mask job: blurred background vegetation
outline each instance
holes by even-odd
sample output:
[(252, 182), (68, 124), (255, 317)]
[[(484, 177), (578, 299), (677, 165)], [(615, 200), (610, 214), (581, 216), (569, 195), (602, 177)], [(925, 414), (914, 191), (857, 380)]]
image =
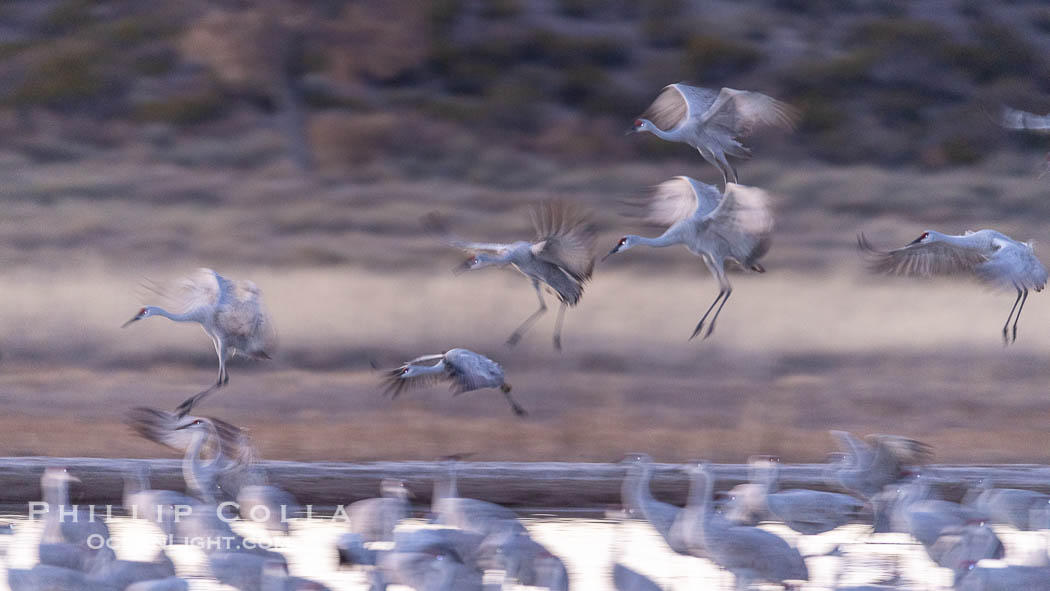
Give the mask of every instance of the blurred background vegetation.
[[(818, 461), (831, 446), (825, 429), (901, 433), (928, 440), (949, 461), (1045, 461), (1050, 410), (1045, 403), (1050, 314), (1040, 295), (1027, 305), (1018, 343), (1004, 350), (997, 334), (1012, 298), (956, 282), (895, 281), (868, 277), (856, 254), (856, 233), (868, 232), (879, 245), (904, 244), (928, 226), (950, 232), (989, 227), (1045, 244), (1050, 208), (1045, 180), (1037, 177), (1047, 138), (1002, 130), (994, 122), (1000, 104), (1041, 113), (1050, 111), (1050, 7), (1039, 1), (913, 0), (255, 0), (9, 0), (0, 2), (0, 281), (0, 454), (145, 455), (157, 454), (120, 424), (121, 408), (142, 404), (171, 408), (212, 380), (215, 357), (200, 331), (161, 322), (122, 331), (118, 327), (154, 295), (136, 287), (145, 278), (165, 282), (201, 265), (260, 284), (282, 343), (271, 363), (231, 362), (232, 384), (207, 402), (207, 411), (252, 428), (267, 457), (304, 459), (417, 458), (475, 450), (479, 459), (610, 459), (642, 449), (664, 459), (739, 461), (756, 452)], [(683, 249), (638, 249), (600, 264), (581, 305), (566, 316), (565, 354), (550, 351), (551, 313), (513, 350), (502, 341), (536, 304), (527, 282), (510, 272), (448, 273), (462, 258), (422, 233), (418, 217), (436, 209), (463, 235), (499, 241), (530, 237), (527, 204), (552, 195), (568, 195), (594, 210), (605, 250), (625, 231), (649, 233), (619, 215), (618, 203), (677, 173), (722, 180), (691, 148), (624, 132), (664, 85), (681, 80), (764, 92), (801, 108), (800, 129), (752, 138), (756, 158), (739, 167), (742, 181), (773, 192), (778, 226), (763, 276), (733, 276), (735, 290), (714, 337), (702, 342), (684, 340), (716, 291), (701, 262)], [(519, 422), (491, 392), (449, 399), (440, 388), (391, 401), (380, 398), (371, 360), (383, 366), (453, 346), (474, 348), (502, 361), (531, 419)]]
[[(287, 157), (300, 168), (365, 178), (385, 173), (466, 177), (480, 182), (523, 183), (541, 159), (595, 162), (668, 158), (681, 149), (653, 140), (621, 141), (620, 134), (665, 84), (676, 81), (759, 90), (798, 105), (805, 115), (798, 135), (763, 148), (765, 158), (936, 168), (973, 165), (996, 151), (1028, 147), (1038, 140), (1000, 132), (989, 117), (1001, 103), (1043, 112), (1050, 110), (1050, 7), (1035, 1), (982, 2), (973, 0), (938, 2), (754, 0), (749, 2), (669, 0), (414, 0), (184, 1), (155, 4), (124, 0), (33, 0), (0, 3), (0, 100), (4, 140), (32, 160), (60, 160), (134, 141), (184, 164), (261, 167)], [(211, 150), (181, 151), (173, 144), (176, 136), (211, 138)], [(259, 128), (273, 128), (284, 141), (260, 138)]]

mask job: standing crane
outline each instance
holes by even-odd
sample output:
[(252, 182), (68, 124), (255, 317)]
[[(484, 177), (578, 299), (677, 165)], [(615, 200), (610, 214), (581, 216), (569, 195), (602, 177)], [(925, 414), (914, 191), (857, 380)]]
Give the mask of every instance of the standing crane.
[[(858, 237), (859, 246), (869, 257), (869, 267), (874, 272), (887, 275), (901, 275), (927, 277), (938, 275), (966, 274), (974, 276), (987, 285), (1001, 289), (1015, 288), (1017, 296), (1002, 330), (1004, 345), (1016, 341), (1018, 320), (1030, 290), (1041, 291), (1047, 282), (1047, 270), (1036, 256), (1031, 242), (1020, 242), (994, 230), (985, 229), (978, 231), (969, 231), (962, 235), (947, 235), (931, 230), (924, 231), (919, 237), (903, 247), (889, 251), (880, 251), (873, 248), (862, 234)], [(1012, 337), (1008, 331), (1013, 317)]]
[(756, 262), (768, 251), (773, 227), (773, 219), (769, 195), (761, 189), (728, 183), (723, 195), (715, 187), (685, 176), (678, 176), (660, 184), (647, 200), (644, 219), (649, 222), (669, 226), (660, 236), (652, 238), (630, 235), (623, 236), (605, 258), (640, 244), (655, 247), (664, 247), (680, 244), (703, 259), (709, 270), (719, 282), (720, 291), (700, 320), (689, 339), (695, 338), (701, 331), (709, 315), (718, 306), (703, 338), (710, 336), (721, 311), (733, 290), (726, 275), (726, 261), (734, 262), (747, 271), (764, 272), (764, 268)]
[(798, 118), (798, 111), (791, 106), (760, 93), (723, 88), (719, 91), (693, 86), (681, 82), (666, 86), (645, 112), (637, 118), (628, 133), (648, 132), (668, 141), (685, 143), (697, 149), (704, 159), (720, 170), (725, 184), (738, 182), (737, 173), (726, 157), (748, 158), (752, 152), (738, 140), (750, 136), (756, 127), (769, 126), (793, 130)]
[(174, 294), (160, 293), (174, 301), (177, 307), (174, 313), (156, 306), (145, 306), (132, 318), (125, 323), (122, 328), (144, 318), (162, 316), (177, 322), (195, 322), (200, 324), (213, 343), (219, 362), (218, 378), (215, 384), (184, 401), (176, 410), (180, 417), (184, 416), (205, 397), (230, 382), (225, 362), (238, 352), (255, 359), (270, 359), (276, 340), (270, 320), (264, 309), (260, 290), (252, 281), (231, 281), (208, 268), (200, 268), (193, 274), (180, 280)]
[(427, 386), (442, 381), (449, 381), (453, 396), (483, 388), (498, 388), (503, 394), (516, 416), (524, 416), (528, 414), (510, 395), (511, 385), (505, 382), (503, 370), (499, 364), (487, 357), (466, 349), (454, 348), (441, 354), (425, 355), (406, 362), (398, 368), (388, 372), (385, 380), (387, 392), (393, 399), (407, 389)]
[(451, 233), (433, 213), (423, 218), (423, 222), (428, 231), (450, 246), (469, 252), (472, 256), (459, 267), (460, 271), (473, 270), (492, 265), (510, 265), (530, 279), (541, 306), (519, 326), (507, 340), (507, 345), (515, 345), (531, 326), (547, 309), (540, 286), (545, 285), (556, 293), (561, 303), (556, 322), (553, 340), (555, 349), (561, 351), (561, 329), (566, 307), (576, 305), (582, 296), (584, 283), (591, 277), (595, 256), (596, 231), (582, 211), (572, 203), (561, 200), (545, 200), (531, 210), (536, 236), (534, 242), (520, 241), (509, 243), (488, 243), (468, 241)]

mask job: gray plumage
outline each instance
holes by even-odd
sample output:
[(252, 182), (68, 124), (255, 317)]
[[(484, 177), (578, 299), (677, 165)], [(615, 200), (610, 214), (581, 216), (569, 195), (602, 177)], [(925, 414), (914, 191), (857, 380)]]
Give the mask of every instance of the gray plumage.
[(184, 416), (146, 407), (136, 407), (129, 411), (125, 420), (130, 427), (146, 439), (184, 453), (183, 473), (188, 489), (204, 501), (213, 504), (221, 497), (234, 498), (242, 483), (244, 475), (257, 458), (257, 452), (247, 432), (229, 423), (213, 417)]
[(726, 157), (749, 158), (752, 152), (739, 141), (749, 136), (755, 129), (763, 127), (777, 127), (790, 130), (794, 128), (799, 114), (793, 107), (760, 93), (723, 88), (719, 91), (680, 83), (667, 85), (648, 108), (636, 119), (630, 132), (649, 132), (667, 141), (686, 143), (698, 150), (702, 157), (721, 171), (725, 184), (738, 182), (737, 173)]
[(381, 497), (357, 501), (347, 506), (346, 511), (350, 521), (349, 531), (360, 536), (364, 542), (389, 541), (393, 539), (393, 531), (400, 521), (409, 517), (411, 513), (411, 505), (408, 499), (410, 494), (403, 481), (394, 479), (383, 479), (380, 486)]
[(425, 387), (445, 381), (450, 382), (450, 390), (456, 395), (483, 388), (497, 388), (501, 391), (514, 413), (519, 416), (524, 416), (528, 413), (510, 396), (511, 386), (505, 382), (503, 369), (499, 364), (487, 357), (466, 349), (454, 348), (441, 354), (425, 355), (406, 362), (396, 369), (387, 372), (385, 382), (386, 391), (393, 399), (408, 389)]
[(956, 583), (968, 572), (963, 565), (969, 562), (979, 562), (984, 559), (1002, 559), (1005, 555), (1005, 547), (992, 529), (986, 523), (977, 521), (960, 526), (952, 526), (943, 529), (938, 538), (928, 549), (928, 556), (941, 567), (952, 569)]
[[(1041, 291), (1047, 282), (1047, 270), (1035, 255), (1032, 243), (1020, 242), (994, 230), (986, 229), (961, 235), (947, 235), (929, 229), (905, 247), (883, 252), (873, 248), (862, 234), (858, 237), (859, 246), (868, 256), (870, 269), (879, 274), (928, 277), (938, 275), (971, 275), (987, 285), (997, 289), (1015, 289), (1017, 296), (1002, 331), (1004, 342), (1016, 341), (1018, 320), (1030, 290)], [(1012, 339), (1008, 339), (1010, 318), (1014, 318)]]
[(351, 532), (346, 532), (339, 537), (336, 543), (336, 548), (338, 555), (338, 561), (340, 566), (374, 566), (377, 558), (377, 551), (365, 547), (365, 540), (363, 536), (359, 534)]
[(145, 306), (123, 326), (151, 316), (162, 316), (177, 322), (195, 322), (200, 324), (213, 343), (219, 362), (218, 378), (215, 384), (183, 402), (177, 409), (179, 416), (184, 416), (205, 397), (228, 383), (229, 379), (225, 362), (237, 353), (258, 359), (271, 359), (276, 340), (272, 324), (264, 308), (261, 292), (253, 282), (230, 280), (207, 268), (200, 268), (191, 275), (181, 279), (175, 289), (153, 289), (157, 293), (173, 302), (174, 312), (155, 306)]
[(294, 496), (289, 492), (275, 485), (262, 483), (244, 485), (239, 488), (236, 498), (242, 519), (260, 522), (267, 530), (288, 534), (290, 529), (289, 521), (298, 513), (300, 507)]
[(38, 564), (30, 569), (7, 569), (7, 581), (10, 591), (122, 591), (124, 588), (108, 582), (95, 579), (85, 572), (47, 564)]
[(152, 580), (136, 582), (127, 587), (124, 591), (188, 591), (189, 587), (186, 580), (178, 577), (168, 577), (163, 579)]
[(1000, 124), (1004, 127), (1009, 129), (1033, 131), (1043, 133), (1050, 133), (1050, 114), (1046, 115), (1040, 115), (1003, 106), (1000, 116)]
[(138, 463), (132, 473), (125, 476), (125, 485), (123, 497), (124, 510), (133, 517), (153, 522), (166, 535), (173, 534), (176, 515), (176, 507), (183, 506), (190, 506), (196, 504), (196, 500), (184, 494), (175, 491), (150, 488), (149, 479), (149, 469), (146, 463)]
[(689, 465), (686, 470), (692, 477), (690, 488), (689, 502), (683, 511), (691, 526), (686, 532), (686, 541), (691, 547), (702, 545), (715, 563), (729, 571), (735, 576), (737, 590), (747, 590), (753, 582), (762, 581), (785, 585), (790, 581), (804, 581), (809, 579), (807, 567), (800, 553), (780, 537), (756, 527), (735, 525), (715, 514), (711, 507), (714, 479), (705, 463)]
[(979, 511), (988, 515), (993, 522), (1010, 526), (1023, 531), (1047, 528), (1046, 516), (1050, 508), (1050, 495), (1031, 490), (994, 488), (990, 480), (983, 479), (982, 486), (972, 500), (971, 505)]
[(958, 591), (1050, 591), (1050, 568), (1039, 566), (1008, 565), (1004, 567), (977, 567), (975, 563), (971, 562), (961, 566), (966, 571), (955, 587)]
[(726, 264), (736, 264), (746, 271), (765, 272), (758, 261), (768, 250), (774, 225), (769, 194), (761, 189), (728, 183), (723, 194), (715, 188), (685, 176), (679, 176), (659, 184), (644, 203), (644, 220), (668, 227), (660, 236), (653, 238), (630, 235), (624, 235), (605, 258), (640, 244), (655, 247), (665, 247), (680, 244), (701, 258), (719, 284), (720, 291), (697, 325), (690, 338), (697, 337), (713, 309), (714, 313), (704, 339), (713, 333), (718, 316), (733, 291), (726, 275)]
[(531, 538), (527, 533), (520, 529), (511, 527), (489, 534), (480, 545), (478, 565), (484, 568), (503, 570), (506, 578), (514, 580), (521, 585), (546, 588), (552, 591), (568, 591), (568, 574), (563, 562), (545, 547)]
[(905, 475), (904, 466), (924, 461), (931, 454), (931, 448), (922, 442), (894, 435), (869, 435), (869, 443), (847, 432), (832, 430), (831, 434), (845, 453), (843, 461), (830, 465), (828, 471), (829, 479), (851, 492), (870, 500), (882, 491), (886, 486), (896, 482)]
[(652, 472), (651, 459), (647, 454), (632, 453), (627, 455), (621, 463), (626, 464), (627, 470), (621, 488), (621, 502), (629, 514), (646, 520), (661, 536), (672, 550), (682, 555), (695, 555), (684, 540), (679, 521), (682, 510), (678, 507), (655, 499), (652, 495), (650, 487)]
[(553, 340), (555, 349), (561, 350), (561, 328), (566, 308), (577, 304), (582, 296), (584, 283), (589, 280), (593, 271), (595, 257), (596, 231), (585, 213), (573, 203), (563, 200), (545, 200), (530, 210), (536, 234), (535, 240), (509, 243), (489, 243), (468, 241), (450, 232), (434, 213), (423, 218), (424, 226), (431, 234), (448, 245), (472, 253), (459, 270), (472, 270), (492, 265), (504, 266), (510, 265), (530, 279), (540, 304), (539, 309), (525, 320), (508, 338), (507, 345), (514, 345), (531, 326), (547, 309), (541, 289), (541, 283), (554, 291), (561, 303), (556, 322)]
[(613, 566), (612, 573), (614, 588), (618, 591), (662, 591), (661, 587), (647, 577), (620, 563), (616, 562)]
[(832, 492), (801, 489), (778, 490), (777, 485), (780, 464), (774, 459), (767, 458), (760, 462), (760, 473), (765, 485), (765, 504), (772, 515), (793, 530), (808, 535), (820, 534), (854, 521), (864, 506), (863, 502), (851, 496)]

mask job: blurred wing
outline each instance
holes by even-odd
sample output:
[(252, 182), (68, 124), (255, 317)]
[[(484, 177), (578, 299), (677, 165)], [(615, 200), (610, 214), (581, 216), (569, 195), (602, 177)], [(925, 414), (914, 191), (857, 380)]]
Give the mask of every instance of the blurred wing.
[(768, 246), (773, 227), (773, 220), (770, 195), (763, 190), (734, 183), (727, 183), (724, 195), (718, 206), (703, 218), (706, 230), (720, 236), (730, 247), (733, 258), (746, 266), (764, 254)]
[(476, 242), (466, 240), (451, 232), (439, 217), (435, 213), (430, 213), (422, 218), (422, 223), (425, 230), (437, 239), (450, 246), (469, 252), (484, 251), (495, 252), (499, 252), (507, 248), (508, 244)]
[(209, 268), (199, 268), (191, 275), (180, 280), (175, 293), (172, 297), (176, 302), (176, 311), (183, 314), (195, 313), (203, 317), (213, 314), (219, 305), (223, 295), (223, 285), (230, 282)]
[(209, 421), (215, 426), (219, 442), (209, 441), (208, 446), (213, 454), (216, 450), (234, 464), (249, 464), (255, 461), (257, 454), (250, 436), (247, 432), (225, 421), (212, 417), (199, 417), (187, 416), (180, 419), (173, 413), (147, 407), (136, 407), (129, 410), (124, 421), (141, 436), (149, 440), (184, 453), (192, 441), (192, 433), (184, 429), (176, 429), (177, 425), (200, 418)]
[(401, 371), (410, 365), (416, 363), (410, 363), (393, 370), (388, 371), (383, 378), (384, 393), (394, 398), (407, 391), (429, 387), (448, 380), (450, 375), (445, 371), (438, 371), (431, 373), (420, 374), (408, 377), (402, 376)]
[(947, 275), (974, 272), (976, 267), (988, 260), (988, 256), (977, 250), (950, 245), (943, 242), (933, 242), (912, 244), (892, 251), (880, 251), (871, 246), (864, 235), (860, 234), (858, 238), (859, 247), (866, 253), (871, 271), (882, 274), (893, 275), (928, 277), (936, 275)]
[(717, 125), (726, 129), (734, 136), (743, 137), (750, 135), (756, 126), (774, 126), (790, 130), (795, 128), (798, 118), (798, 111), (791, 106), (760, 93), (723, 88), (715, 101), (706, 112), (701, 115), (701, 122), (706, 125)]
[(912, 464), (923, 463), (932, 457), (932, 447), (922, 442), (901, 436), (895, 435), (873, 434), (865, 438), (877, 447), (883, 448), (895, 458), (900, 464)]
[(232, 334), (240, 335), (248, 339), (250, 349), (242, 353), (266, 356), (273, 350), (275, 342), (275, 333), (264, 308), (261, 293), (256, 284), (250, 281), (232, 281), (216, 275), (222, 288), (217, 314), (217, 321), (222, 328)]
[(690, 117), (689, 105), (685, 97), (678, 88), (679, 85), (672, 84), (665, 87), (649, 107), (641, 114), (639, 118), (647, 119), (660, 129), (666, 131), (674, 128)]
[(698, 211), (698, 198), (695, 188), (688, 177), (678, 176), (659, 184), (640, 204), (643, 208), (642, 216), (644, 220), (651, 223), (669, 226), (691, 217)]
[(560, 199), (543, 201), (530, 212), (537, 236), (537, 240), (531, 247), (533, 254), (539, 259), (559, 267), (578, 281), (583, 281), (589, 278), (593, 270), (597, 235), (594, 227), (575, 204)]
[(1003, 106), (1000, 119), (1000, 123), (1004, 128), (1019, 130), (1026, 130), (1044, 133), (1050, 132), (1050, 115), (1046, 115), (1042, 116), (1031, 113), (1010, 108)]
[(836, 440), (840, 448), (850, 456), (854, 465), (862, 464), (868, 461), (873, 453), (873, 449), (867, 443), (848, 432), (832, 430), (830, 433)]

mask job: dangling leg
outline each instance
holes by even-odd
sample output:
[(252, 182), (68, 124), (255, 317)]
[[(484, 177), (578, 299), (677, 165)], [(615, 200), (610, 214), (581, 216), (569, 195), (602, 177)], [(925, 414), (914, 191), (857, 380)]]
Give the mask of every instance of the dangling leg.
[(715, 327), (716, 322), (722, 309), (730, 296), (732, 292), (732, 288), (728, 284), (723, 288), (725, 295), (711, 320), (709, 327), (703, 338), (704, 339), (708, 338), (712, 333)]
[(1012, 338), (1011, 342), (1016, 342), (1017, 334), (1017, 327), (1020, 315), (1027, 298), (1029, 290), (1024, 287), (1023, 296), (1017, 310), (1016, 314), (1014, 318), (1014, 322), (1012, 330)]
[(527, 416), (527, 411), (517, 403), (515, 399), (511, 395), (511, 385), (504, 383), (500, 388), (500, 389), (510, 406), (515, 415), (520, 417)]
[(561, 334), (562, 326), (567, 305), (565, 302), (562, 302), (557, 315), (553, 340), (555, 349), (560, 352), (561, 350)]
[(723, 171), (724, 183), (724, 189), (728, 182), (738, 183), (738, 177), (735, 168), (729, 163), (724, 152), (718, 154), (717, 160), (718, 158), (719, 168)]
[(715, 299), (700, 320), (691, 336), (690, 336), (689, 340), (691, 340), (699, 334), (705, 323), (707, 318), (715, 307), (727, 292), (721, 289)]
[(522, 336), (534, 323), (538, 318), (546, 312), (547, 308), (543, 298), (540, 285), (538, 281), (533, 278), (532, 285), (536, 292), (540, 304), (540, 308), (526, 319), (510, 336), (506, 341), (506, 345), (511, 346), (516, 345)]
[(1021, 288), (1015, 285), (1017, 292), (1017, 297), (1012, 307), (1002, 331), (1004, 345), (1009, 344), (1008, 333), (1011, 318), (1014, 316), (1014, 313), (1022, 297), (1023, 293)]
[(710, 336), (714, 328), (715, 323), (721, 310), (732, 291), (731, 287), (725, 277), (724, 268), (722, 262), (717, 262), (706, 255), (702, 257), (705, 264), (718, 281), (720, 286), (720, 291), (699, 322), (690, 338), (690, 341), (697, 336), (702, 329), (705, 322), (715, 306), (721, 302), (717, 309), (706, 334), (705, 333), (704, 339)]
[(225, 364), (226, 356), (226, 349), (220, 339), (214, 338), (213, 340), (219, 360), (219, 365), (218, 378), (215, 384), (189, 398), (176, 407), (176, 414), (180, 418), (189, 413), (192, 408), (204, 398), (228, 383), (229, 379)]

